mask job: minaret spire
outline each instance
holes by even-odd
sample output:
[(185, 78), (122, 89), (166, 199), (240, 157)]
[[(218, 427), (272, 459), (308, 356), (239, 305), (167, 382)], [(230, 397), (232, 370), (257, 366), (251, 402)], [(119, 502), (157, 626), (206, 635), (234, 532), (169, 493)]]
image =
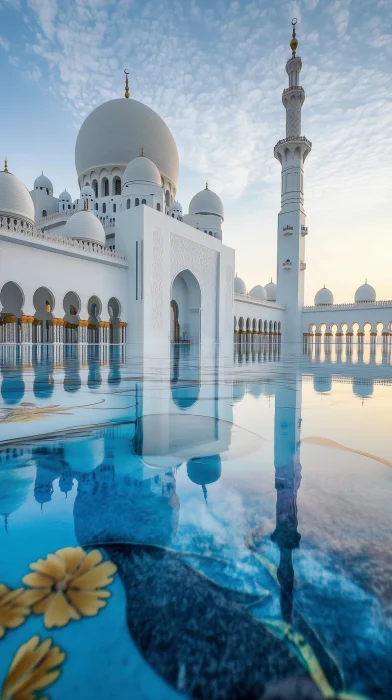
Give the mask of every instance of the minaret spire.
[(127, 99), (131, 98), (130, 97), (129, 87), (128, 76), (130, 72), (129, 69), (124, 69), (125, 79), (125, 98)]
[(292, 19), (292, 36), (290, 44), (292, 54), (286, 64), (286, 70), (289, 80), (289, 86), (283, 90), (282, 101), (286, 111), (286, 137), (278, 142), (274, 149), (274, 155), (282, 166), (281, 191), (281, 208), (278, 219), (277, 292), (277, 301), (285, 306), (285, 319), (283, 327), (284, 340), (299, 342), (301, 338), (301, 319), (304, 296), (305, 244), (304, 236), (307, 232), (304, 205), (304, 161), (311, 150), (312, 144), (306, 137), (301, 135), (301, 113), (305, 98), (305, 91), (299, 83), (299, 77), (302, 66), (301, 58), (296, 53), (298, 46), (296, 31), (297, 19)]

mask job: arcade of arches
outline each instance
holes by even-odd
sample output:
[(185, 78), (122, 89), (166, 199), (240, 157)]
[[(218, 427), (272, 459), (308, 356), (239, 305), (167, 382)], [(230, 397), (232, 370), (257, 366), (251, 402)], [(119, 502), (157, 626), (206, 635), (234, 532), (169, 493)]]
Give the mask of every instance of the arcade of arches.
[[(0, 292), (0, 342), (9, 343), (80, 343), (99, 344), (116, 343), (121, 344), (126, 342), (126, 331), (127, 323), (121, 320), (121, 308), (119, 300), (112, 296), (105, 304), (97, 295), (92, 295), (87, 302), (87, 308), (83, 308), (78, 294), (74, 291), (67, 292), (62, 300), (55, 299), (51, 291), (44, 286), (37, 288), (33, 295), (34, 315), (28, 315), (23, 311), (26, 304), (24, 292), (20, 286), (14, 282), (10, 281), (3, 285)], [(102, 316), (109, 319), (104, 321)]]
[(236, 342), (253, 342), (258, 339), (265, 338), (273, 339), (272, 338), (280, 339), (281, 335), (281, 321), (269, 321), (261, 319), (252, 318), (245, 318), (241, 316), (238, 320), (234, 316), (234, 338)]
[(339, 324), (333, 323), (328, 324), (324, 323), (318, 324), (310, 323), (308, 327), (308, 331), (303, 334), (305, 342), (319, 341), (330, 341), (332, 340), (341, 341), (346, 338), (347, 343), (357, 338), (358, 342), (365, 340), (375, 340), (381, 337), (384, 339), (392, 338), (392, 320), (386, 323), (379, 321), (373, 323), (367, 322), (361, 324), (357, 322), (347, 323), (344, 322)]

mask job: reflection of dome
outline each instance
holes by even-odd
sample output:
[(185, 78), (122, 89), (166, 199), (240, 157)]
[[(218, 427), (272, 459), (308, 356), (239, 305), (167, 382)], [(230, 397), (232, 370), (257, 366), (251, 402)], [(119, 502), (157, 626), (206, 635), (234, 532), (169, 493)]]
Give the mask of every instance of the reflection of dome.
[(133, 159), (126, 167), (123, 177), (123, 184), (125, 185), (132, 182), (151, 183), (160, 187), (162, 186), (161, 177), (158, 169), (154, 162), (148, 158), (143, 156), (140, 156)]
[(373, 394), (374, 389), (372, 380), (368, 380), (354, 379), (353, 382), (353, 391), (354, 395), (361, 399), (370, 398)]
[(246, 383), (241, 382), (239, 383), (235, 383), (233, 387), (233, 401), (235, 402), (239, 402), (244, 398), (246, 389), (245, 384)]
[(366, 282), (358, 288), (355, 293), (355, 303), (368, 303), (376, 301), (376, 292), (374, 288)]
[(219, 216), (223, 221), (224, 217), (224, 211), (222, 202), (218, 195), (206, 187), (206, 188), (195, 195), (192, 199), (189, 205), (189, 215), (214, 215)]
[(35, 179), (34, 184), (34, 189), (49, 189), (49, 191), (53, 192), (53, 187), (52, 183), (49, 178), (47, 178), (43, 173)]
[(316, 306), (327, 305), (332, 305), (334, 302), (334, 298), (332, 292), (328, 289), (327, 289), (324, 284), (324, 287), (317, 292), (314, 299), (314, 303)]
[(35, 465), (31, 462), (26, 465), (26, 456), (23, 459), (23, 465), (21, 465), (19, 460), (12, 459), (11, 463), (6, 466), (2, 464), (0, 470), (0, 515), (6, 517), (17, 510), (23, 505), (34, 482), (35, 470)]
[(248, 294), (249, 294), (249, 296), (255, 297), (264, 300), (268, 299), (267, 298), (267, 294), (265, 288), (261, 285), (256, 285), (256, 286), (252, 288)]
[(246, 287), (245, 283), (241, 278), (236, 275), (234, 279), (234, 292), (238, 294), (246, 294)]
[(158, 114), (144, 104), (132, 99), (119, 98), (109, 101), (99, 106), (86, 118), (81, 127), (77, 138), (75, 150), (75, 161), (78, 177), (84, 173), (97, 168), (119, 166), (125, 167), (135, 158), (140, 155), (142, 146), (145, 155), (155, 163), (161, 175), (167, 179), (176, 187), (178, 179), (179, 162), (177, 148), (173, 137), (168, 127)]
[(264, 286), (267, 296), (267, 300), (275, 302), (276, 300), (277, 290), (277, 286), (276, 284), (272, 282), (272, 278), (271, 281)]
[(318, 377), (314, 376), (313, 384), (314, 390), (318, 393), (329, 393), (332, 389), (332, 378), (327, 376), (322, 376)]
[(208, 485), (218, 481), (221, 475), (221, 459), (219, 455), (212, 455), (203, 457), (193, 458), (187, 462), (187, 475), (192, 482), (198, 485)]
[(34, 223), (34, 206), (33, 201), (25, 185), (13, 174), (6, 170), (0, 172), (0, 215), (14, 215), (32, 224)]
[(72, 215), (65, 225), (63, 235), (71, 239), (94, 243), (105, 246), (106, 240), (105, 233), (102, 224), (95, 215), (88, 211), (83, 210)]

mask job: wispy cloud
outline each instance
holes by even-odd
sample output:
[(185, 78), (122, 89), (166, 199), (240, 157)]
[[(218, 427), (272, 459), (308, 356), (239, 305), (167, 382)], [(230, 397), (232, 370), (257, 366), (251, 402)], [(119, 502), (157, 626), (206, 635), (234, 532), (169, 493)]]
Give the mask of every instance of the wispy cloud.
[(3, 50), (8, 51), (10, 46), (9, 41), (0, 35), (0, 46)]

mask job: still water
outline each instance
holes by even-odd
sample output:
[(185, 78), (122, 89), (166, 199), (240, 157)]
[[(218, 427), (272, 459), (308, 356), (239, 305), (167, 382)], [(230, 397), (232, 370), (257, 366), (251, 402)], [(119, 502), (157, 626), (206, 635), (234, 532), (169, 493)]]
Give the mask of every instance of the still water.
[(391, 440), (392, 366), (390, 345), (312, 346), (301, 353), (274, 344), (234, 351), (230, 356), (180, 346), (168, 357), (140, 353), (134, 348), (0, 346), (1, 393), (0, 414), (0, 698), (138, 699), (217, 698), (392, 698), (392, 447)]

